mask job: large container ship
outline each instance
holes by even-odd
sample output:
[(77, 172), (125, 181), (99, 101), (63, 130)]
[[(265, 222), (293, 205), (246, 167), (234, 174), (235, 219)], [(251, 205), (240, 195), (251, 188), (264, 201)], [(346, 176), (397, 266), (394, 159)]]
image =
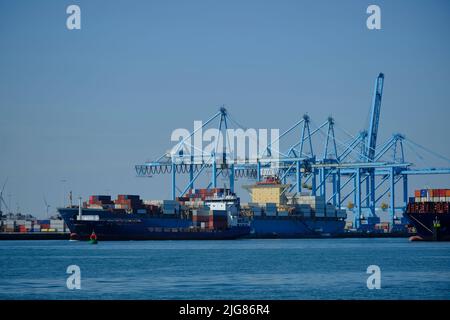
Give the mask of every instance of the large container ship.
[(262, 238), (297, 238), (330, 237), (341, 235), (344, 233), (346, 216), (346, 210), (339, 209), (327, 202), (326, 204), (324, 196), (315, 196), (308, 193), (292, 194), (287, 194), (290, 184), (282, 184), (277, 177), (267, 177), (266, 179), (250, 186), (244, 186), (250, 193), (252, 202), (242, 206), (242, 210), (246, 215), (250, 217), (252, 230), (251, 237)]
[(415, 190), (415, 196), (409, 199), (409, 200), (405, 214), (408, 218), (411, 224), (415, 227), (418, 237), (414, 238), (420, 240), (450, 241), (450, 189), (423, 189), (419, 190)]
[(293, 195), (286, 194), (286, 189), (290, 186), (281, 184), (277, 178), (270, 177), (246, 188), (251, 192), (252, 202), (241, 204), (240, 199), (236, 194), (225, 188), (201, 189), (190, 189), (186, 195), (175, 200), (142, 200), (138, 195), (119, 195), (115, 201), (109, 196), (91, 196), (88, 202), (66, 208), (58, 208), (59, 212), (73, 235), (80, 239), (88, 239), (93, 231), (100, 240), (138, 240), (233, 239), (242, 237), (265, 238), (295, 238), (328, 237), (344, 234), (346, 212), (326, 203), (323, 196), (312, 196), (304, 193)]
[(223, 205), (216, 207), (203, 206), (197, 210), (185, 206), (182, 201), (169, 200), (159, 201), (142, 201), (138, 195), (119, 195), (117, 199), (112, 201), (110, 196), (91, 196), (88, 202), (66, 208), (57, 209), (71, 231), (71, 237), (81, 240), (87, 240), (94, 231), (100, 241), (105, 240), (218, 240), (235, 239), (249, 234), (250, 228), (247, 221), (238, 216), (238, 212), (226, 201), (229, 196), (218, 190), (214, 189), (208, 191), (208, 197), (215, 203)]

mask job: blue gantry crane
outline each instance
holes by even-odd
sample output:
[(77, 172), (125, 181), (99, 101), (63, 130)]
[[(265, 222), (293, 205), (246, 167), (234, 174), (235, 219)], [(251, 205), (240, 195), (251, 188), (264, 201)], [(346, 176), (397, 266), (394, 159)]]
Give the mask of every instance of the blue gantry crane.
[[(365, 227), (374, 225), (379, 219), (376, 214), (377, 203), (388, 196), (391, 226), (395, 226), (396, 214), (396, 184), (403, 186), (403, 201), (399, 209), (404, 209), (408, 201), (408, 175), (450, 174), (450, 167), (438, 168), (417, 168), (405, 160), (404, 145), (421, 150), (440, 158), (450, 165), (450, 160), (408, 139), (404, 135), (397, 133), (377, 147), (377, 142), (384, 82), (384, 76), (381, 72), (376, 79), (372, 101), (369, 128), (354, 136), (338, 126), (331, 116), (325, 121), (318, 125), (306, 114), (257, 153), (255, 158), (240, 158), (228, 148), (232, 139), (228, 134), (228, 129), (232, 127), (245, 133), (248, 129), (239, 124), (224, 107), (220, 107), (219, 111), (177, 143), (170, 152), (164, 154), (155, 160), (134, 166), (138, 177), (150, 177), (156, 174), (170, 174), (172, 183), (171, 193), (173, 199), (184, 195), (198, 183), (199, 177), (208, 172), (211, 176), (206, 188), (217, 188), (217, 177), (222, 176), (228, 180), (229, 188), (234, 191), (236, 179), (252, 179), (261, 180), (264, 175), (277, 175), (282, 182), (291, 184), (285, 192), (300, 193), (305, 189), (312, 194), (323, 196), (327, 202), (341, 208), (345, 202), (353, 197), (354, 226), (358, 229), (364, 228), (361, 223), (363, 219), (370, 222)], [(216, 122), (216, 127), (224, 138), (222, 145), (216, 142), (207, 150), (194, 144), (192, 140)], [(288, 147), (283, 151), (280, 146), (291, 135), (298, 137), (294, 144), (288, 142)], [(318, 140), (323, 143), (321, 156), (316, 153)], [(183, 185), (177, 175), (187, 175), (187, 183)], [(336, 127), (346, 136), (340, 140), (335, 133)]]
[[(384, 76), (381, 72), (376, 80), (375, 85), (372, 102), (370, 122), (369, 129), (367, 136), (367, 143), (365, 152), (367, 161), (370, 162), (374, 162), (375, 158), (376, 148), (376, 143), (378, 134), (378, 130), (380, 119), (382, 95), (383, 94)], [(367, 171), (368, 177), (366, 184), (366, 197), (368, 197), (368, 206), (370, 210), (370, 217), (374, 223), (374, 224), (380, 221), (376, 218), (375, 209), (375, 169), (370, 167)], [(355, 225), (359, 226), (359, 217), (356, 221)]]

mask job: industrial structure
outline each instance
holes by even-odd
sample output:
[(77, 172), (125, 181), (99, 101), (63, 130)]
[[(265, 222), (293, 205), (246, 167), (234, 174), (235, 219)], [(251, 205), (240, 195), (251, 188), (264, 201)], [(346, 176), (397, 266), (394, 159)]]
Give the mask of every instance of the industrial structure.
[[(369, 127), (354, 136), (339, 128), (349, 137), (348, 141), (341, 141), (335, 135), (335, 120), (331, 117), (319, 125), (315, 126), (309, 116), (305, 115), (280, 135), (276, 140), (277, 144), (291, 133), (296, 133), (299, 139), (282, 152), (274, 147), (274, 140), (254, 159), (240, 159), (225, 150), (227, 143), (227, 130), (230, 124), (245, 130), (223, 107), (200, 127), (195, 129), (188, 138), (182, 140), (173, 149), (156, 160), (135, 166), (136, 174), (140, 177), (150, 177), (156, 174), (170, 174), (172, 182), (172, 198), (185, 195), (189, 190), (193, 189), (199, 177), (208, 171), (212, 174), (207, 188), (217, 188), (217, 179), (220, 175), (229, 178), (229, 188), (234, 191), (236, 179), (255, 179), (259, 182), (266, 175), (275, 175), (286, 187), (282, 191), (293, 195), (307, 191), (314, 195), (324, 196), (326, 201), (339, 208), (349, 199), (353, 200), (354, 228), (361, 229), (363, 219), (369, 227), (379, 222), (376, 211), (383, 198), (389, 197), (389, 204), (391, 228), (395, 226), (396, 215), (396, 185), (401, 185), (403, 201), (397, 208), (404, 210), (408, 202), (408, 175), (450, 174), (450, 168), (413, 168), (412, 164), (405, 159), (404, 145), (421, 149), (443, 159), (450, 164), (449, 160), (408, 139), (403, 134), (395, 134), (387, 141), (378, 146), (377, 141), (384, 82), (384, 76), (381, 72), (376, 79), (371, 108)], [(199, 131), (211, 125), (214, 121), (218, 121), (218, 129), (225, 138), (221, 151), (218, 143), (209, 154), (193, 152), (196, 147), (189, 142)], [(183, 174), (188, 176), (188, 183), (180, 188), (178, 176)], [(312, 142), (321, 136), (320, 145)]]

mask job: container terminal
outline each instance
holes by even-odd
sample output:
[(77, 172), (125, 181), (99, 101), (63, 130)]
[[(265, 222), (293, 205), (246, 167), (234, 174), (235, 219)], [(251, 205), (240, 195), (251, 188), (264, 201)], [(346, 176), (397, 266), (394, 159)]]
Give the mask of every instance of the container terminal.
[[(142, 200), (138, 195), (120, 195), (113, 201), (109, 195), (90, 196), (90, 201), (57, 209), (61, 217), (51, 221), (25, 221), (9, 219), (2, 214), (2, 236), (8, 238), (18, 234), (62, 234), (85, 238), (95, 231), (100, 239), (111, 240), (134, 239), (230, 239), (241, 237), (284, 238), (391, 235), (405, 236), (417, 233), (416, 240), (447, 240), (449, 194), (447, 189), (431, 189), (417, 190), (411, 199), (408, 192), (408, 176), (415, 175), (450, 174), (450, 168), (417, 168), (405, 159), (404, 145), (420, 149), (449, 162), (450, 160), (410, 140), (398, 132), (378, 147), (377, 141), (384, 82), (384, 76), (381, 72), (376, 79), (370, 112), (369, 126), (354, 136), (343, 130), (347, 137), (346, 143), (335, 137), (336, 123), (331, 116), (323, 123), (317, 126), (306, 114), (259, 152), (255, 159), (240, 159), (226, 150), (229, 125), (234, 124), (236, 129), (246, 129), (237, 122), (224, 107), (176, 145), (171, 151), (152, 161), (134, 166), (137, 177), (151, 177), (158, 174), (171, 175), (172, 200)], [(199, 132), (218, 119), (218, 131), (224, 136), (223, 150), (219, 150), (219, 144), (209, 153), (196, 154), (190, 140)], [(250, 193), (251, 202), (242, 204), (235, 191), (235, 182), (244, 178), (253, 182), (242, 186)], [(282, 152), (274, 146), (292, 133), (301, 138)], [(194, 188), (204, 173), (211, 175), (206, 187)], [(389, 212), (390, 221), (381, 221), (377, 214), (381, 210)], [(218, 177), (229, 179), (228, 186), (218, 188)], [(403, 201), (397, 206), (397, 190), (400, 186)], [(186, 185), (180, 185), (179, 175), (188, 176)], [(347, 221), (347, 212), (353, 213), (353, 221)], [(387, 197), (390, 203), (379, 203)], [(315, 145), (320, 135), (321, 146)], [(0, 203), (7, 205), (1, 196)], [(323, 152), (315, 153), (320, 147)]]
[[(355, 135), (337, 125), (333, 117), (328, 117), (322, 124), (316, 124), (306, 113), (301, 117), (264, 148), (258, 151), (257, 157), (241, 159), (227, 150), (228, 139), (227, 130), (231, 128), (245, 131), (248, 127), (242, 126), (223, 105), (217, 113), (203, 122), (202, 126), (193, 130), (188, 137), (183, 139), (168, 152), (163, 154), (155, 160), (136, 165), (135, 172), (138, 177), (150, 177), (163, 174), (170, 175), (172, 200), (182, 197), (199, 183), (199, 177), (207, 176), (208, 183), (206, 189), (218, 187), (218, 177), (229, 179), (228, 186), (231, 192), (235, 192), (235, 182), (241, 180), (256, 180), (256, 185), (271, 176), (280, 181), (278, 186), (272, 189), (284, 194), (291, 202), (298, 197), (309, 196), (325, 206), (333, 206), (338, 214), (342, 215), (342, 209), (352, 213), (352, 220), (346, 222), (345, 228), (349, 234), (361, 235), (387, 233), (393, 235), (413, 233), (416, 225), (410, 221), (407, 211), (410, 201), (408, 177), (415, 176), (450, 175), (450, 167), (417, 167), (414, 163), (407, 161), (405, 146), (417, 154), (419, 150), (450, 165), (450, 159), (413, 141), (400, 133), (395, 133), (383, 143), (377, 143), (385, 78), (382, 72), (376, 77), (371, 102), (368, 126)], [(214, 126), (223, 136), (222, 150), (217, 143), (211, 152), (196, 152), (196, 146), (191, 143), (200, 132)], [(381, 221), (378, 213), (388, 211), (389, 221)], [(259, 186), (250, 191), (256, 193), (252, 202), (258, 203)], [(345, 137), (338, 137), (335, 133), (338, 129)], [(266, 205), (272, 206), (278, 202), (270, 200)], [(278, 145), (288, 145), (281, 150), (277, 149)], [(277, 210), (284, 212), (278, 205)]]

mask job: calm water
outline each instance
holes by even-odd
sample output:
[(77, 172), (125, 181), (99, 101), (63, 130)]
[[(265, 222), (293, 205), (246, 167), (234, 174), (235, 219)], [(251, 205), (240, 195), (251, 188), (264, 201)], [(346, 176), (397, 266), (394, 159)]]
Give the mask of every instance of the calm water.
[[(158, 241), (136, 242), (101, 242), (97, 245), (91, 245), (85, 242), (54, 241), (0, 241), (0, 299), (450, 299), (450, 243), (411, 243), (404, 239), (318, 239), (312, 240), (248, 240), (226, 241)], [(66, 286), (66, 268), (74, 263), (81, 268), (81, 290), (68, 290)], [(381, 269), (381, 290), (368, 290), (366, 284), (367, 277), (366, 270), (369, 265), (378, 265)]]

